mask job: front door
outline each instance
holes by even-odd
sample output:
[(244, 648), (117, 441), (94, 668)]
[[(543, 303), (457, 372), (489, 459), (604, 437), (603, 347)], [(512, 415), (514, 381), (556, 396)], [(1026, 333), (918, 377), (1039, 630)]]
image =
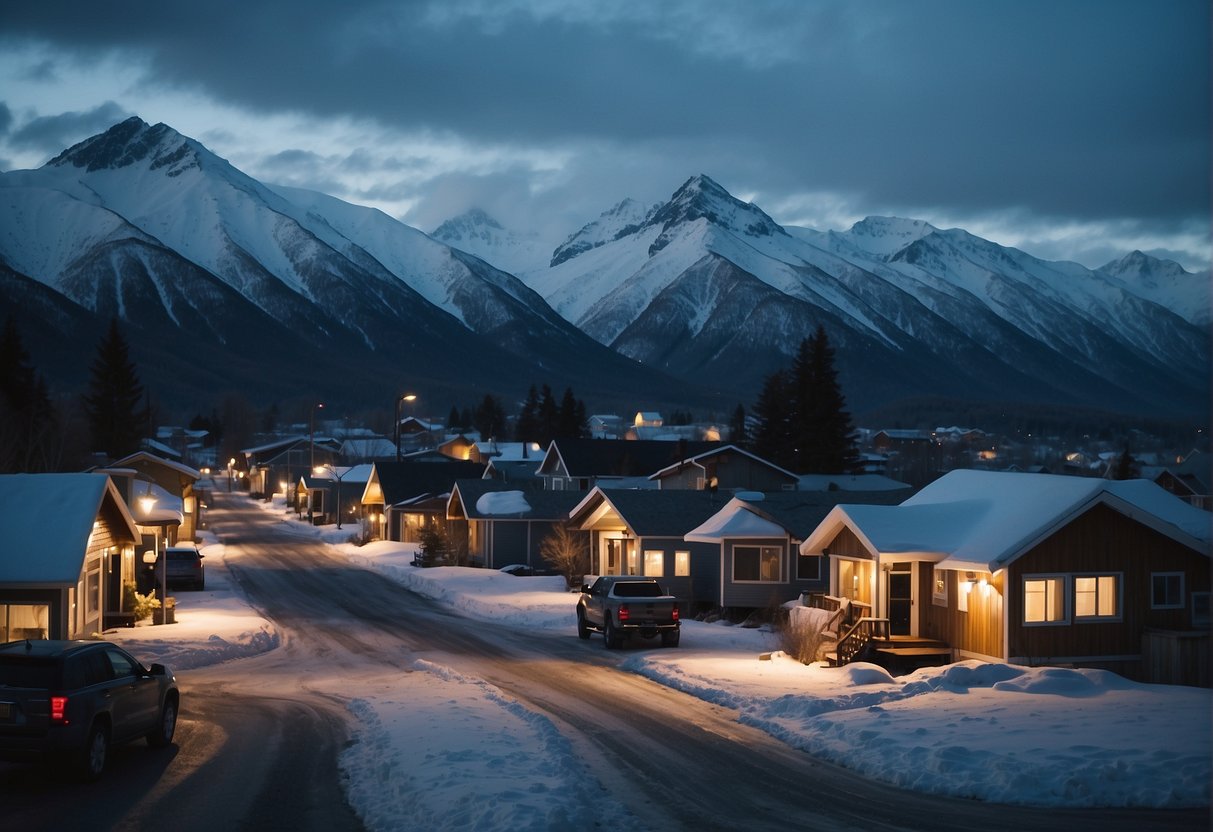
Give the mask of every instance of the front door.
[(891, 635), (912, 636), (913, 586), (913, 578), (912, 563), (894, 563), (888, 575), (888, 614)]

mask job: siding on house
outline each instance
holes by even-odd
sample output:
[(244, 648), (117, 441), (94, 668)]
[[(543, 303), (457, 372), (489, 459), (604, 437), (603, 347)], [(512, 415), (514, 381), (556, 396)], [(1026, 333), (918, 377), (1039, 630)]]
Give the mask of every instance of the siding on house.
[[(759, 538), (749, 539), (737, 538), (725, 540), (721, 547), (723, 554), (722, 594), (721, 605), (727, 607), (761, 608), (782, 603), (797, 597), (802, 590), (789, 580), (789, 571), (791, 564), (787, 540), (776, 540), (769, 538)], [(739, 546), (778, 546), (782, 552), (781, 579), (777, 582), (739, 582), (734, 579), (734, 551)]]
[[(1007, 571), (1009, 658), (1034, 663), (1056, 661), (1108, 668), (1138, 678), (1142, 672), (1142, 633), (1145, 628), (1186, 629), (1191, 627), (1192, 592), (1210, 591), (1209, 558), (1101, 504), (1088, 511), (1013, 562)], [(1120, 620), (1093, 622), (1075, 621), (1073, 613), (1073, 581), (1068, 581), (1068, 624), (1028, 625), (1023, 624), (1023, 579), (1026, 574), (1102, 574), (1121, 575)], [(1176, 572), (1184, 573), (1184, 608), (1175, 609), (1151, 609), (1151, 573)], [(1084, 661), (1088, 656), (1104, 658)]]
[[(967, 591), (967, 612), (960, 609), (960, 593), (965, 592), (965, 572), (945, 569), (944, 574), (947, 585), (947, 600), (946, 607), (933, 599), (934, 584), (933, 569), (930, 563), (923, 563), (920, 568), (918, 594), (920, 613), (920, 635), (944, 642), (958, 651), (958, 658), (962, 652), (992, 658), (1005, 658), (1003, 647), (1003, 621), (1005, 590), (1005, 570), (994, 576), (989, 573), (975, 573), (978, 582)], [(984, 578), (987, 583), (984, 587), (979, 582)]]

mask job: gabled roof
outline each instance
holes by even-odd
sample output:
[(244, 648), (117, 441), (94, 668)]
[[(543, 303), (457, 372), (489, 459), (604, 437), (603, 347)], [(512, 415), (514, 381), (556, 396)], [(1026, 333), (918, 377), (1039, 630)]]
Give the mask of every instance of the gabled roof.
[(348, 488), (351, 495), (358, 487), (364, 487), (368, 481), (374, 468), (372, 463), (364, 463), (354, 466), (336, 466), (336, 475), (326, 468), (320, 473), (313, 472), (302, 474), (301, 479), (307, 489), (311, 490), (332, 488), (337, 485), (340, 478), (340, 488)]
[(784, 469), (765, 459), (731, 444), (718, 446), (675, 462), (661, 469), (650, 475), (649, 479), (659, 479), (668, 474), (676, 471), (687, 464), (704, 464), (712, 458), (728, 454), (735, 454), (746, 457), (763, 465), (782, 475), (790, 482), (794, 483), (799, 481), (799, 476)]
[(841, 500), (888, 506), (896, 503), (901, 497), (899, 492), (880, 491), (866, 492), (810, 491), (806, 492), (773, 492), (767, 493), (741, 492), (714, 516), (687, 535), (687, 539), (716, 542), (725, 538), (740, 537), (789, 537), (799, 540), (808, 536)]
[(804, 554), (817, 553), (843, 526), (851, 529), (872, 553), (917, 553), (962, 568), (977, 568), (993, 571), (1003, 568), (1061, 527), (1096, 505), (1103, 504), (1201, 553), (1209, 555), (1213, 515), (1189, 505), (1148, 480), (1118, 481), (1039, 474), (960, 470), (949, 473), (898, 506), (838, 505), (800, 546)]
[(124, 467), (137, 468), (140, 463), (165, 467), (196, 481), (202, 477), (201, 472), (191, 467), (177, 461), (167, 459), (145, 451), (140, 451), (114, 461), (109, 467), (114, 468), (120, 468)]
[(94, 525), (106, 505), (118, 524), (117, 533), (125, 532), (126, 542), (138, 541), (140, 536), (134, 520), (116, 488), (107, 475), (91, 473), (72, 474), (20, 474), (0, 476), (0, 584), (75, 585), (80, 575)]
[(449, 493), (457, 480), (483, 476), (483, 464), (453, 459), (440, 455), (421, 459), (397, 461), (379, 461), (374, 464), (372, 477), (377, 479), (386, 505), (390, 506), (414, 499), (418, 496)]
[(729, 500), (728, 494), (696, 490), (644, 490), (595, 487), (571, 510), (568, 515), (574, 522), (583, 523), (604, 503), (608, 504), (632, 533), (640, 537), (681, 537), (721, 509)]
[(541, 475), (554, 475), (561, 463), (570, 478), (648, 476), (673, 463), (722, 446), (720, 442), (590, 439), (560, 439), (552, 441), (538, 470)]
[[(461, 517), (470, 520), (513, 521), (566, 521), (572, 507), (583, 494), (575, 491), (549, 491), (486, 479), (456, 481), (448, 506), (448, 517)], [(516, 504), (520, 507), (525, 504), (526, 510), (507, 513), (501, 511), (505, 501), (497, 496), (511, 493), (521, 494), (523, 498)], [(457, 505), (461, 508), (458, 514), (453, 514), (452, 509)]]

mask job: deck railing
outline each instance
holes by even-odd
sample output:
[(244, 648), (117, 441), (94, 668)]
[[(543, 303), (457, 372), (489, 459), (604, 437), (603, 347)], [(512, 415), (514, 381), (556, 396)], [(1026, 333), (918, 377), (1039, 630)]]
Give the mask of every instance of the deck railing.
[(833, 662), (834, 666), (841, 666), (849, 663), (874, 639), (888, 639), (890, 634), (888, 619), (884, 618), (862, 617), (851, 626), (839, 639), (835, 648)]

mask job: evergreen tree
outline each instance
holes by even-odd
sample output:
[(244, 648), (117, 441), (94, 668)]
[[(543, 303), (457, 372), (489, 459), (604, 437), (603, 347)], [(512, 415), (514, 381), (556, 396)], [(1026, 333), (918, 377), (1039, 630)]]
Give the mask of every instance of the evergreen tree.
[(792, 386), (788, 371), (778, 370), (766, 377), (758, 400), (753, 408), (757, 423), (753, 443), (754, 453), (777, 464), (792, 458), (793, 446), (791, 440)]
[(557, 435), (559, 427), (559, 414), (550, 387), (545, 383), (542, 388), (542, 392), (537, 417), (539, 439), (540, 445), (546, 448)]
[(538, 420), (539, 399), (536, 387), (532, 384), (529, 389), (526, 399), (516, 421), (515, 428), (515, 440), (527, 442), (539, 441)]
[(729, 442), (739, 447), (747, 448), (749, 444), (749, 440), (746, 419), (746, 412), (744, 406), (739, 403), (734, 411), (729, 423)]
[[(579, 403), (576, 399), (571, 388), (566, 388), (562, 398), (558, 414), (558, 425), (556, 435), (560, 438), (581, 438), (584, 434), (584, 419), (579, 419)], [(584, 405), (581, 403), (580, 412), (584, 416)]]
[(795, 384), (792, 419), (796, 466), (800, 472), (836, 474), (848, 473), (856, 469), (858, 457), (850, 415), (845, 406), (845, 399), (837, 380), (837, 372), (834, 366), (834, 352), (823, 327), (819, 325), (814, 335), (802, 342), (793, 369)]
[(1119, 455), (1114, 469), (1113, 469), (1111, 478), (1115, 480), (1125, 480), (1137, 478), (1140, 474), (1137, 462), (1131, 453), (1129, 443), (1125, 442), (1123, 452)]
[(117, 318), (112, 318), (108, 333), (99, 344), (96, 357), (91, 367), (90, 387), (84, 398), (84, 410), (89, 424), (93, 450), (102, 452), (113, 460), (137, 451), (149, 428), (147, 409), (139, 407), (144, 393), (134, 365), (130, 359), (128, 346), (122, 334)]
[(0, 336), (0, 472), (19, 473), (37, 473), (55, 470), (62, 455), (63, 438), (57, 413), (51, 402), (45, 382), (35, 370), (21, 340), (15, 321), (9, 317)]
[(505, 428), (506, 419), (504, 410), (499, 400), (491, 394), (486, 394), (474, 415), (474, 427), (478, 432), (482, 441), (502, 436)]
[(459, 409), (453, 404), (447, 418), (447, 428), (448, 432), (457, 432), (462, 430), (466, 426), (462, 423)]

